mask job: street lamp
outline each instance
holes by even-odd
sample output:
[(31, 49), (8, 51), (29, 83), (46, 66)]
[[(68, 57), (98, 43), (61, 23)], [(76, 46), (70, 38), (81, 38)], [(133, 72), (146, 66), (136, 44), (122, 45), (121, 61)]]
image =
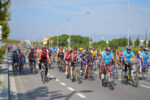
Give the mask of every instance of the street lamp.
[(90, 27), (91, 23), (90, 12), (89, 11), (85, 13), (88, 15), (88, 19), (90, 22), (88, 26), (89, 32), (89, 49), (91, 47), (90, 43), (90, 39), (91, 29), (90, 31), (91, 25)]
[(69, 39), (68, 44), (68, 48), (71, 48), (71, 40), (70, 27), (70, 20), (68, 18), (67, 22), (68, 20), (68, 29)]
[(130, 1), (131, 0), (128, 0), (128, 47), (130, 44), (129, 43), (129, 39), (130, 29), (130, 25), (129, 20), (130, 22), (129, 17), (129, 13), (130, 15), (129, 11), (130, 5), (129, 7)]
[(56, 24), (56, 28), (57, 40), (57, 49), (58, 47), (58, 24)]

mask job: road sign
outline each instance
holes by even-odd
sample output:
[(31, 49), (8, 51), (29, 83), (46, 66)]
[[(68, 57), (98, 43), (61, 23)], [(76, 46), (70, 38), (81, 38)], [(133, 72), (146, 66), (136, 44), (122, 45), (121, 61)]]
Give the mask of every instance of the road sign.
[(0, 24), (0, 42), (2, 39), (2, 26)]

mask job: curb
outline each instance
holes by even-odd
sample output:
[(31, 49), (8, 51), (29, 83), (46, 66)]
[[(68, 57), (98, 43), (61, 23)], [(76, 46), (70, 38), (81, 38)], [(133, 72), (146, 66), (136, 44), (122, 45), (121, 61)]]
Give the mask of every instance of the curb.
[(10, 55), (6, 57), (8, 57), (8, 64), (9, 68), (8, 69), (9, 83), (9, 94), (10, 100), (20, 100), (18, 98), (16, 86), (15, 80), (13, 76), (11, 75), (13, 75), (12, 70), (11, 62), (10, 59)]
[(7, 51), (6, 49), (6, 53), (3, 55), (4, 59), (3, 63), (1, 64), (2, 68), (0, 70), (1, 74), (0, 75), (0, 79), (3, 83), (1, 87), (0, 85), (0, 100), (9, 100), (9, 83), (8, 70), (8, 62), (7, 55)]

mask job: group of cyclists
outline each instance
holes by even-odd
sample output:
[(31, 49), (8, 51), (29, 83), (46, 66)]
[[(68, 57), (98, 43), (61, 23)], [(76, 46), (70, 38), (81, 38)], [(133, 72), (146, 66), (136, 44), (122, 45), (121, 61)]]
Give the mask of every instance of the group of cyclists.
[[(104, 70), (105, 68), (108, 69), (108, 72), (111, 73), (116, 65), (118, 70), (118, 68), (122, 68), (126, 73), (127, 71), (127, 70), (131, 71), (131, 58), (134, 58), (140, 65), (139, 72), (141, 76), (140, 78), (143, 79), (144, 77), (144, 70), (147, 69), (148, 71), (149, 62), (148, 64), (148, 59), (150, 59), (150, 54), (148, 48), (140, 48), (139, 52), (138, 53), (136, 57), (133, 51), (132, 51), (130, 46), (127, 46), (125, 51), (124, 48), (121, 48), (119, 54), (117, 52), (115, 48), (114, 47), (110, 48), (111, 47), (106, 47), (105, 51), (103, 51), (103, 52), (99, 50), (97, 51), (95, 47), (91, 48), (77, 48), (75, 47), (72, 49), (65, 48), (65, 49), (61, 46), (58, 48), (44, 48), (46, 47), (40, 48), (30, 48), (26, 49), (25, 47), (17, 47), (11, 48), (13, 52), (12, 56), (13, 64), (16, 62), (18, 63), (18, 67), (21, 68), (23, 68), (24, 62), (25, 64), (27, 57), (29, 61), (29, 65), (30, 67), (33, 62), (35, 70), (37, 62), (39, 66), (39, 73), (41, 69), (41, 64), (42, 62), (45, 66), (45, 74), (47, 78), (48, 69), (50, 68), (47, 66), (51, 66), (53, 63), (57, 63), (58, 67), (59, 68), (61, 67), (61, 70), (64, 70), (67, 77), (67, 78), (71, 77), (70, 78), (72, 82), (75, 81), (74, 76), (73, 74), (76, 67), (79, 67), (79, 73), (81, 74), (79, 75), (84, 77), (84, 79), (89, 79), (90, 81), (91, 77), (90, 74), (91, 70), (96, 71), (96, 69), (99, 69), (100, 75), (102, 80), (104, 78), (105, 72), (107, 70)], [(147, 68), (143, 67), (147, 64)], [(92, 76), (92, 79), (94, 79), (94, 76)], [(60, 65), (61, 62), (61, 66), (58, 65)], [(122, 67), (124, 66), (125, 68)], [(57, 62), (56, 61), (57, 58)]]

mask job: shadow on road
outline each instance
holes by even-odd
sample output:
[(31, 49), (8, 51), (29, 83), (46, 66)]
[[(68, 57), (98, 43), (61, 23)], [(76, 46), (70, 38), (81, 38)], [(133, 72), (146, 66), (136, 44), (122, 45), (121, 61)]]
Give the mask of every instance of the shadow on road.
[(61, 99), (62, 100), (62, 99), (66, 100), (70, 100), (70, 99), (76, 92), (75, 91), (70, 93), (71, 94), (63, 95), (61, 92), (60, 94), (61, 90), (55, 91), (51, 91), (49, 92), (47, 87), (40, 87), (38, 88), (33, 90), (26, 93), (18, 93), (19, 100), (52, 100)]

